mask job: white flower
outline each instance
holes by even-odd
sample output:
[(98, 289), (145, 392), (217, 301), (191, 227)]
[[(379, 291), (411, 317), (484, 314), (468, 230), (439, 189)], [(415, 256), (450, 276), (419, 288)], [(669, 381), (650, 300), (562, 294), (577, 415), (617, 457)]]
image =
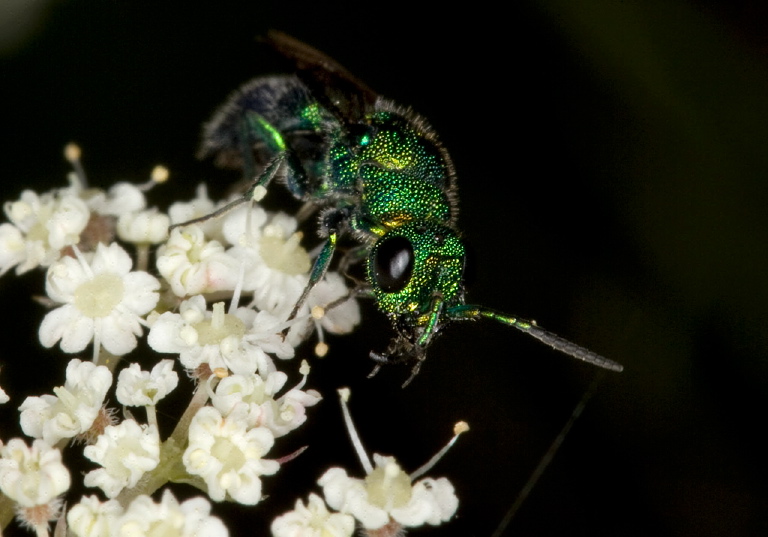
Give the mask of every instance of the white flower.
[(121, 371), (118, 378), (116, 397), (121, 404), (128, 406), (154, 406), (178, 385), (178, 375), (173, 369), (174, 361), (167, 359), (161, 361), (153, 367), (152, 372), (142, 371), (138, 363), (133, 363)]
[(103, 503), (95, 496), (82, 497), (79, 503), (72, 506), (67, 513), (67, 522), (69, 531), (77, 537), (101, 537), (113, 535), (112, 529), (114, 524), (123, 513), (123, 508), (117, 500), (109, 500)]
[(169, 283), (174, 294), (181, 297), (217, 291), (234, 289), (240, 268), (240, 262), (228, 254), (219, 242), (206, 239), (199, 225), (192, 225), (173, 229), (167, 243), (158, 250), (156, 265), (159, 272)]
[(208, 495), (215, 501), (223, 501), (228, 496), (240, 503), (252, 506), (261, 500), (261, 475), (272, 475), (278, 471), (279, 465), (276, 461), (261, 459), (274, 444), (274, 437), (268, 429), (259, 427), (248, 430), (241, 416), (233, 415), (224, 418), (216, 408), (206, 406), (200, 409), (192, 420), (189, 429), (189, 445), (183, 456), (183, 462), (188, 473), (202, 477), (208, 488)]
[(312, 265), (309, 255), (301, 245), (301, 234), (296, 232), (297, 224), (296, 219), (281, 213), (275, 214), (268, 220), (263, 210), (257, 206), (250, 210), (251, 225), (246, 234), (247, 209), (243, 208), (233, 211), (227, 215), (223, 227), (224, 236), (234, 246), (227, 251), (233, 257), (241, 261), (245, 267), (243, 289), (253, 292), (253, 304), (261, 310), (265, 310), (282, 319), (286, 319), (308, 283), (308, 273)]
[(42, 322), (39, 332), (41, 343), (49, 348), (61, 340), (62, 351), (73, 353), (82, 351), (95, 338), (94, 356), (98, 354), (99, 344), (114, 355), (124, 355), (136, 347), (136, 337), (142, 333), (140, 317), (152, 310), (159, 300), (158, 290), (160, 285), (157, 279), (145, 272), (131, 272), (131, 258), (118, 244), (114, 243), (109, 246), (99, 244), (95, 253), (88, 256), (90, 263), (84, 254), (78, 258), (64, 257), (48, 269), (46, 288), (49, 298), (64, 305), (48, 313)]
[(112, 186), (106, 194), (102, 191), (97, 191), (88, 196), (86, 202), (91, 209), (103, 215), (117, 216), (142, 210), (146, 207), (146, 200), (143, 192), (138, 186), (125, 182), (119, 182)]
[[(210, 215), (218, 207), (208, 196), (207, 188), (205, 184), (199, 184), (196, 190), (196, 197), (189, 202), (177, 202), (172, 204), (168, 209), (168, 213), (173, 224), (180, 224), (198, 218)], [(221, 243), (223, 240), (221, 229), (223, 222), (223, 218), (210, 218), (203, 222), (198, 222), (197, 225), (201, 227), (206, 237)]]
[[(340, 304), (325, 311), (325, 315), (320, 320), (321, 327), (333, 334), (348, 334), (360, 323), (361, 317), (358, 303), (353, 297)], [(348, 294), (349, 290), (343, 277), (338, 272), (328, 272), (323, 279), (318, 282), (309, 295), (307, 302), (308, 307), (319, 306), (325, 308), (337, 300)]]
[(78, 359), (72, 359), (67, 366), (65, 385), (54, 389), (54, 395), (44, 395), (40, 397), (27, 397), (19, 409), (21, 413), (20, 420), (23, 433), (35, 438), (41, 438), (53, 446), (64, 438), (71, 438), (86, 431), (90, 428), (97, 416), (112, 382), (112, 373), (105, 366), (96, 366), (91, 362), (82, 362)]
[[(310, 334), (310, 323), (314, 322), (317, 326), (318, 331), (326, 330), (334, 334), (345, 334), (350, 332), (360, 323), (361, 317), (358, 301), (351, 297), (347, 300), (329, 309), (325, 309), (338, 300), (348, 295), (349, 291), (342, 276), (335, 272), (329, 272), (312, 288), (304, 306), (296, 317), (305, 317), (302, 319), (298, 319), (289, 332), (287, 339), (292, 345), (297, 346)], [(318, 307), (322, 313), (322, 317), (318, 320), (306, 314)]]
[(71, 195), (57, 195), (46, 193), (40, 196), (33, 191), (25, 190), (18, 201), (4, 204), (5, 212), (11, 223), (0, 225), (0, 275), (16, 265), (16, 274), (20, 274), (39, 266), (48, 266), (61, 257), (61, 250), (67, 246), (75, 245), (79, 242), (81, 233), (88, 222), (90, 214), (87, 205), (80, 199)]
[(0, 447), (0, 489), (4, 494), (23, 507), (33, 507), (47, 504), (70, 488), (70, 476), (68, 471), (61, 461), (61, 452), (41, 440), (34, 440), (32, 447), (28, 447), (22, 439), (14, 438), (9, 441), (7, 445)]
[(263, 228), (268, 219), (267, 213), (261, 206), (253, 204), (244, 204), (230, 211), (222, 218), (221, 227), (221, 231), (226, 243), (233, 245), (242, 245), (260, 236)]
[(181, 303), (178, 314), (167, 312), (156, 319), (151, 328), (148, 338), (149, 345), (157, 352), (179, 353), (180, 362), (189, 369), (194, 369), (207, 362), (211, 369), (227, 368), (236, 373), (249, 374), (258, 370), (264, 374), (275, 369), (272, 360), (266, 353), (273, 353), (282, 358), (293, 357), (293, 348), (281, 339), (277, 320), (266, 312), (257, 312), (248, 308), (238, 308), (232, 313), (224, 313), (224, 303), (214, 303), (213, 312), (207, 311), (205, 300), (202, 296), (195, 296)]
[[(20, 274), (29, 270), (40, 264), (40, 260), (45, 254), (44, 249), (37, 249), (35, 244), (26, 242), (23, 234), (15, 225), (4, 223), (0, 225), (0, 276), (16, 265), (16, 273)], [(30, 260), (30, 262), (23, 265), (20, 265), (26, 260)], [(28, 251), (28, 246), (31, 251), (33, 252)]]
[(272, 430), (276, 437), (280, 437), (297, 428), (305, 422), (307, 418), (306, 413), (306, 407), (315, 406), (322, 398), (319, 392), (312, 390), (303, 391), (297, 388), (293, 388), (277, 399), (268, 401), (269, 406), (265, 407), (265, 412), (264, 425), (268, 427)]
[(84, 484), (90, 487), (99, 486), (110, 499), (116, 497), (124, 487), (134, 487), (144, 473), (155, 468), (159, 462), (160, 444), (158, 432), (156, 426), (141, 426), (131, 418), (116, 426), (107, 426), (103, 434), (99, 436), (95, 445), (86, 446), (82, 452), (87, 458), (103, 467), (88, 473), (84, 479)]
[(294, 510), (286, 513), (276, 518), (271, 525), (271, 532), (274, 537), (352, 537), (354, 530), (354, 518), (348, 514), (336, 513), (329, 513), (322, 498), (313, 493), (309, 497), (306, 507), (301, 500), (297, 500)]
[(164, 241), (168, 238), (168, 228), (170, 224), (170, 219), (167, 215), (160, 213), (155, 209), (134, 212), (130, 212), (120, 215), (117, 224), (117, 233), (119, 238), (124, 241), (139, 244), (158, 244)]
[(385, 457), (374, 453), (375, 469), (364, 479), (358, 479), (347, 476), (346, 471), (340, 468), (331, 468), (317, 481), (323, 488), (325, 498), (329, 506), (340, 511), (350, 513), (368, 529), (378, 529), (388, 523), (390, 518), (405, 526), (419, 526), (426, 523), (436, 525), (449, 520), (458, 508), (458, 500), (454, 492), (454, 488), (446, 478), (435, 479), (425, 478), (412, 485), (410, 476), (402, 470), (393, 457)]
[(150, 496), (141, 495), (134, 499), (120, 518), (113, 523), (111, 536), (119, 537), (228, 537), (228, 531), (220, 519), (210, 514), (211, 506), (207, 499), (200, 497), (191, 498), (180, 504), (171, 492), (166, 489), (163, 493), (160, 503), (155, 503)]
[(276, 371), (268, 374), (265, 379), (258, 375), (231, 375), (221, 380), (212, 399), (212, 404), (226, 417), (238, 407), (244, 407), (248, 427), (263, 426), (269, 428), (276, 438), (280, 437), (297, 428), (306, 421), (306, 407), (316, 405), (322, 398), (316, 390), (303, 391), (295, 387), (276, 399), (275, 394), (281, 390), (287, 379), (286, 373)]
[(233, 374), (226, 377), (219, 382), (214, 393), (211, 397), (211, 403), (226, 418), (236, 407), (243, 406), (246, 410), (239, 410), (240, 414), (245, 414), (248, 428), (263, 424), (263, 411), (262, 404), (269, 399), (280, 389), (287, 379), (287, 375), (279, 371), (274, 371), (266, 375), (266, 381), (263, 376), (256, 373), (246, 375), (238, 374)]
[(394, 458), (374, 454), (375, 468), (371, 463), (355, 430), (347, 404), (350, 393), (347, 388), (338, 390), (345, 422), (354, 448), (367, 475), (364, 479), (356, 479), (348, 476), (345, 470), (335, 467), (328, 470), (317, 482), (323, 489), (326, 503), (334, 509), (351, 515), (367, 529), (376, 530), (391, 525), (394, 531), (400, 526), (420, 526), (426, 524), (436, 525), (449, 520), (456, 512), (459, 503), (453, 487), (446, 478), (435, 479), (425, 478), (413, 484), (413, 480), (430, 470), (452, 446), (461, 434), (469, 430), (467, 422), (457, 422), (454, 427), (454, 436), (443, 448), (424, 465), (410, 475), (404, 472)]

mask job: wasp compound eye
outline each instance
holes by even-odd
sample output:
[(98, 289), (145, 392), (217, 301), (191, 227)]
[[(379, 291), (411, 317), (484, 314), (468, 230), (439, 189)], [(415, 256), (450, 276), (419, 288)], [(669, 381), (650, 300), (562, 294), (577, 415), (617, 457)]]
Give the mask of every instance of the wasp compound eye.
[(413, 246), (407, 238), (401, 236), (384, 239), (376, 250), (373, 260), (373, 273), (377, 284), (385, 293), (394, 293), (403, 289), (409, 282), (413, 271), (414, 263), (414, 253)]

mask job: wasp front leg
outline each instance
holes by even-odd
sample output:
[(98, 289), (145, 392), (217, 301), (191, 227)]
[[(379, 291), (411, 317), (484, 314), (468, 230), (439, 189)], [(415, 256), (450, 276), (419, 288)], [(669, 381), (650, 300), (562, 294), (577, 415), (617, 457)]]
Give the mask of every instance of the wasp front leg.
[[(308, 282), (287, 320), (289, 321), (293, 320), (304, 305), (310, 293), (315, 286), (323, 277), (326, 273), (335, 252), (340, 232), (344, 223), (348, 219), (351, 208), (344, 207), (327, 211), (323, 215), (321, 222), (321, 231), (323, 235), (327, 235), (324, 243), (315, 261), (311, 270)], [(283, 337), (287, 336), (288, 328), (283, 331)]]

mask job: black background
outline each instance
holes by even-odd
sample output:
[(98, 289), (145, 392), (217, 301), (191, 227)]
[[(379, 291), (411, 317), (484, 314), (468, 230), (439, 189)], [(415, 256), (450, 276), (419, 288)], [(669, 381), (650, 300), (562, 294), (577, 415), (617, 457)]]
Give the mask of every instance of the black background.
[[(491, 9), (477, 3), (424, 11), (415, 4), (348, 2), (215, 2), (205, 3), (64, 0), (47, 2), (8, 2), (0, 15), (0, 117), (3, 200), (16, 200), (24, 187), (39, 191), (64, 184), (68, 167), (60, 155), (65, 142), (78, 141), (91, 183), (105, 187), (118, 180), (143, 181), (157, 162), (170, 167), (173, 183), (150, 194), (158, 204), (167, 196), (190, 198), (198, 181), (215, 183), (221, 194), (235, 177), (194, 159), (200, 124), (237, 85), (279, 65), (254, 39), (271, 27), (283, 30), (328, 53), (379, 92), (426, 115), (452, 153), (461, 183), (461, 227), (472, 247), (469, 301), (539, 320), (540, 324), (626, 365), (623, 374), (607, 374), (551, 464), (503, 535), (764, 535), (768, 529), (764, 428), (768, 374), (765, 325), (768, 317), (768, 58), (765, 37), (766, 10), (757, 2), (612, 2), (522, 1)], [(366, 305), (364, 324), (354, 335), (332, 340), (330, 356), (315, 364), (310, 382), (327, 396), (301, 432), (277, 441), (275, 457), (308, 443), (310, 450), (263, 484), (269, 497), (255, 508), (215, 505), (233, 535), (266, 535), (267, 521), (307, 495), (324, 469), (335, 463), (359, 473), (332, 389), (352, 387), (352, 412), (368, 450), (395, 455), (409, 471), (423, 463), (448, 439), (453, 422), (464, 418), (472, 428), (430, 475), (450, 477), (462, 503), (452, 524), (412, 534), (491, 536), (598, 371), (560, 355), (509, 328), (489, 322), (452, 326), (434, 345), (420, 376), (404, 391), (405, 368), (389, 368), (370, 381), (367, 351), (385, 345), (389, 327)], [(19, 278), (7, 273), (0, 281), (4, 339), (0, 383), (14, 399), (1, 412), (0, 439), (19, 435), (16, 409), (26, 395), (48, 393), (63, 382), (66, 357), (42, 351), (35, 335), (44, 310), (30, 302), (30, 293), (42, 294), (41, 271)], [(159, 407), (168, 424), (181, 407)], [(179, 487), (181, 497), (195, 493)]]

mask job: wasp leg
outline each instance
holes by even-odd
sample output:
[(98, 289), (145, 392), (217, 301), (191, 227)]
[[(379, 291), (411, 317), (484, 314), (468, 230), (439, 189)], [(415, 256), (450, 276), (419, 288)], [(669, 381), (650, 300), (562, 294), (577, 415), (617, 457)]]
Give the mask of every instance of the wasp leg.
[(308, 201), (303, 204), (298, 211), (295, 216), (295, 217), (299, 224), (303, 223), (314, 214), (318, 211), (318, 204), (314, 201)]
[(400, 334), (392, 339), (384, 352), (379, 353), (374, 351), (370, 351), (369, 356), (376, 364), (373, 370), (367, 377), (370, 378), (376, 375), (384, 364), (396, 364), (406, 362), (412, 362), (411, 374), (406, 381), (402, 384), (402, 388), (406, 387), (412, 382), (419, 372), (423, 362), (426, 358), (426, 351), (425, 347), (416, 344), (406, 337)]
[[(294, 319), (306, 301), (311, 291), (324, 275), (328, 268), (335, 252), (340, 229), (342, 223), (348, 216), (348, 209), (341, 208), (326, 212), (323, 217), (322, 230), (327, 236), (318, 255), (315, 260), (309, 276), (309, 280), (287, 320), (290, 321)], [(288, 333), (287, 327), (283, 332), (283, 338)]]
[(369, 288), (365, 285), (357, 285), (352, 288), (343, 296), (322, 307), (327, 312), (339, 306), (356, 297), (367, 298), (374, 298)]
[[(338, 231), (333, 231), (328, 236), (312, 268), (309, 280), (287, 320), (290, 321), (294, 319), (306, 301), (311, 291), (317, 283), (325, 274), (335, 251), (338, 235)], [(288, 334), (289, 328), (285, 328), (282, 333), (283, 339)]]
[[(393, 356), (387, 352), (383, 353), (378, 353), (371, 351), (368, 356), (376, 363), (373, 370), (369, 373), (367, 378), (371, 378), (377, 375), (383, 365), (388, 364), (400, 363), (405, 360), (401, 358), (393, 358)], [(401, 388), (407, 387), (414, 379), (418, 374), (425, 358), (425, 354), (422, 354), (416, 358), (411, 370), (411, 374), (401, 386)]]
[[(323, 235), (328, 235), (315, 261), (311, 270), (309, 280), (287, 320), (290, 321), (294, 319), (306, 301), (311, 291), (326, 273), (335, 252), (339, 235), (343, 225), (349, 219), (351, 207), (342, 207), (325, 212), (322, 218), (321, 229)], [(283, 338), (287, 335), (288, 327), (282, 332)]]
[(258, 179), (246, 192), (242, 197), (237, 199), (209, 214), (183, 222), (169, 226), (169, 232), (176, 228), (206, 221), (223, 215), (245, 202), (254, 201), (259, 201), (266, 192), (266, 187), (278, 173), (286, 158), (285, 153), (279, 153), (269, 162)]
[[(278, 131), (259, 114), (252, 112), (247, 112), (240, 123), (240, 131), (239, 142), (243, 165), (243, 172), (247, 181), (254, 181), (242, 197), (207, 215), (170, 226), (169, 232), (175, 228), (205, 221), (221, 216), (243, 203), (253, 201), (259, 202), (266, 194), (268, 185), (277, 177), (289, 171), (295, 177), (302, 178), (304, 174), (296, 157), (291, 151)], [(253, 152), (253, 145), (257, 142), (262, 142), (275, 154), (266, 164), (261, 172), (256, 176), (256, 164)]]
[(353, 266), (367, 258), (369, 248), (363, 244), (350, 249), (343, 255), (339, 263), (338, 270), (344, 277), (355, 284), (356, 289), (367, 289), (370, 293), (371, 289), (370, 284), (366, 281), (359, 278), (353, 275), (348, 270)]

